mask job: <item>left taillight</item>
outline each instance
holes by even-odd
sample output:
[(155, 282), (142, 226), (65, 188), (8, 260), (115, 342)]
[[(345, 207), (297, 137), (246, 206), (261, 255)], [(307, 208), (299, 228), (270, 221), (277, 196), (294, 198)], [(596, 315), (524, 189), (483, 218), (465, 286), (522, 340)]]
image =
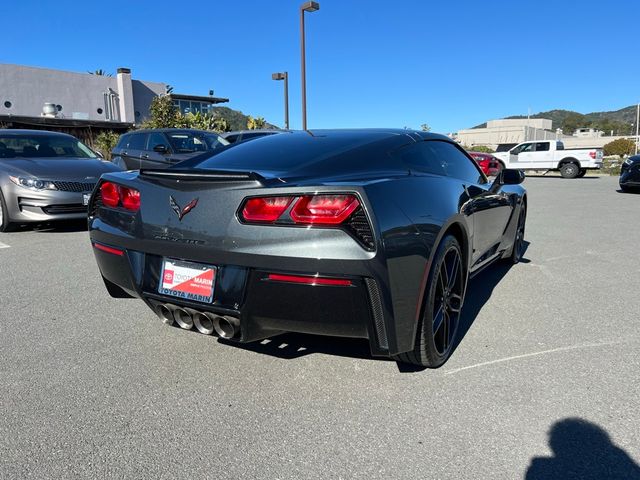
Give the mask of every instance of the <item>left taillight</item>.
[(344, 222), (360, 205), (358, 198), (352, 194), (317, 194), (315, 195), (288, 196), (256, 197), (245, 199), (241, 209), (241, 219), (248, 223), (272, 223), (281, 218), (293, 203), (287, 220), (292, 221), (296, 224), (319, 225), (338, 225)]
[(112, 208), (116, 208), (121, 206), (125, 209), (131, 211), (138, 211), (140, 207), (140, 193), (138, 190), (128, 187), (122, 186), (112, 182), (102, 182), (100, 189), (100, 193), (103, 205)]

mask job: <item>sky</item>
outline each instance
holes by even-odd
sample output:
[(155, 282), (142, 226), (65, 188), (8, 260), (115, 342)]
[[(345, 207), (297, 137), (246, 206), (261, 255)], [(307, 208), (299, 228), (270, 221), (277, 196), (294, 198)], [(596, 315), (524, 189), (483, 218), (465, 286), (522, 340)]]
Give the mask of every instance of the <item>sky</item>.
[[(321, 10), (306, 14), (308, 128), (401, 127), (419, 128), (424, 122), (437, 132), (446, 133), (468, 128), (494, 118), (555, 109), (569, 109), (584, 113), (622, 108), (640, 102), (640, 63), (637, 52), (637, 20), (640, 16), (639, 0), (580, 1), (560, 0), (473, 0), (443, 1), (319, 0)], [(299, 0), (184, 0), (180, 2), (159, 0), (1, 0), (0, 16), (3, 20), (0, 62), (82, 72), (99, 69), (114, 73), (119, 66), (131, 68), (133, 78), (171, 84), (176, 93), (207, 95), (212, 88), (217, 96), (229, 98), (228, 106), (283, 127), (283, 84), (270, 79), (273, 72), (289, 71), (291, 127), (301, 129)]]

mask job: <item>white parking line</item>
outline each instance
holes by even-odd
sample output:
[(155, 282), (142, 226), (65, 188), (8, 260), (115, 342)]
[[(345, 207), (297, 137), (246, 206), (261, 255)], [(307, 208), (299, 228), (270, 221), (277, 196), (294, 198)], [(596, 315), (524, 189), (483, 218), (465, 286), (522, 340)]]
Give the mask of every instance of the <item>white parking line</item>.
[(0, 249), (5, 248), (10, 248), (10, 245), (5, 244), (1, 242), (0, 243)]

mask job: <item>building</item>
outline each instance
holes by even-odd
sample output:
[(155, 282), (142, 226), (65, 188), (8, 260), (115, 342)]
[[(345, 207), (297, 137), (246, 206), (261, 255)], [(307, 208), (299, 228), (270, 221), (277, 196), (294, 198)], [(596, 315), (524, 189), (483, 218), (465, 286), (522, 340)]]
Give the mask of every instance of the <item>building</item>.
[(579, 129), (572, 135), (564, 135), (561, 129), (552, 130), (552, 120), (539, 118), (533, 119), (522, 118), (524, 119), (504, 119), (487, 121), (486, 127), (460, 130), (450, 136), (462, 145), (471, 147), (481, 145), (495, 149), (504, 150), (522, 142), (540, 140), (561, 140), (567, 149), (576, 148), (602, 148), (605, 144), (620, 138), (632, 138), (634, 137), (604, 136), (602, 132), (593, 129), (583, 128)]
[[(67, 131), (86, 140), (89, 131), (101, 130), (126, 131), (148, 118), (150, 105), (154, 97), (167, 93), (166, 83), (133, 79), (129, 68), (119, 68), (115, 76), (106, 76), (0, 63), (0, 126), (7, 128), (40, 128)], [(181, 111), (207, 112), (212, 105), (229, 101), (225, 98), (170, 93), (172, 98)]]
[(452, 136), (461, 144), (466, 146), (483, 145), (495, 147), (502, 144), (510, 144), (514, 145), (529, 140), (539, 140), (556, 139), (559, 134), (555, 131), (551, 131), (552, 125), (552, 121), (548, 119), (528, 119), (509, 119), (491, 120), (486, 123), (486, 127), (461, 130)]

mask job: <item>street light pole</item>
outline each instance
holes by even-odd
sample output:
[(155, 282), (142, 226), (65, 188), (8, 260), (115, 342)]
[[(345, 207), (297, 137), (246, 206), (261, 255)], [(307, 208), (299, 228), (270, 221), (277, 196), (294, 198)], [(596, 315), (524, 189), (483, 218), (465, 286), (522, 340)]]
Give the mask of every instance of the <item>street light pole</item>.
[(300, 19), (301, 41), (301, 74), (302, 96), (302, 129), (307, 130), (306, 100), (306, 69), (305, 46), (305, 35), (304, 12), (313, 12), (319, 10), (319, 3), (312, 1), (308, 1), (300, 6)]
[(272, 80), (284, 80), (284, 101), (285, 123), (285, 128), (289, 130), (289, 112), (288, 89), (288, 72), (280, 72), (272, 74)]
[(638, 143), (640, 143), (640, 103), (638, 103), (638, 108), (636, 112), (636, 156), (638, 153)]

